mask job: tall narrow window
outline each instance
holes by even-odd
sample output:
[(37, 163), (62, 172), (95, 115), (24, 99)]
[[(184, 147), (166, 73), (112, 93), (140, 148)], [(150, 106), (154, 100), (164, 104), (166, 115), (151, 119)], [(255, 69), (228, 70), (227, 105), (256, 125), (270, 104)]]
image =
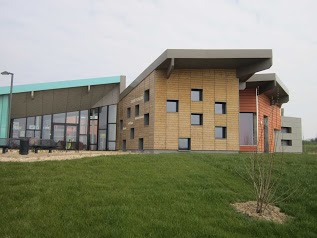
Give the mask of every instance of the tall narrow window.
[(145, 102), (149, 101), (150, 97), (150, 93), (148, 88), (147, 90), (144, 91), (144, 102)]
[(226, 114), (226, 103), (222, 102), (216, 102), (215, 105), (215, 114)]
[(192, 89), (191, 92), (191, 101), (202, 101), (203, 99), (203, 90), (201, 89)]
[(226, 129), (228, 128), (224, 127), (215, 127), (215, 138), (218, 139), (223, 139), (227, 138), (227, 131)]
[(178, 112), (178, 100), (167, 100), (166, 107), (166, 111), (169, 112)]
[(135, 108), (135, 117), (139, 116), (139, 105), (136, 105)]
[(144, 126), (148, 126), (149, 124), (149, 113), (145, 114), (144, 115)]
[(130, 131), (130, 139), (134, 139), (134, 128), (131, 128)]
[(139, 138), (138, 147), (139, 150), (143, 150), (144, 148), (144, 143), (143, 138)]
[(191, 114), (191, 125), (203, 125), (203, 114)]
[(120, 120), (120, 130), (124, 129), (123, 128), (123, 120)]
[(125, 151), (126, 151), (126, 140), (123, 140), (122, 146), (122, 150)]
[(239, 116), (239, 129), (240, 141), (240, 145), (256, 145), (256, 117), (254, 113), (240, 113)]
[(131, 107), (127, 108), (127, 118), (130, 118), (131, 116), (131, 108), (129, 108)]

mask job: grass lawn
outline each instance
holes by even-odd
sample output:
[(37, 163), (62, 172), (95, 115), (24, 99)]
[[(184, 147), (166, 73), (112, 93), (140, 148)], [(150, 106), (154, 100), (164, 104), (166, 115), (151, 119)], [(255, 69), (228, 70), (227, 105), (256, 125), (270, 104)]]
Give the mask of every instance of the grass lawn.
[(24, 163), (0, 163), (0, 237), (183, 237), (317, 237), (317, 156), (308, 154), (298, 155), (285, 154), (286, 164), (281, 184), (292, 184), (299, 188), (298, 192), (288, 200), (277, 203), (283, 212), (295, 217), (282, 225), (264, 221), (256, 221), (236, 212), (229, 204), (234, 202), (253, 200), (251, 186), (236, 173), (243, 170), (244, 160), (249, 154), (210, 154), (178, 153), (176, 154), (146, 155), (129, 155), (89, 158), (77, 160)]
[(305, 141), (303, 143), (303, 152), (308, 153), (316, 153), (317, 155), (317, 142)]

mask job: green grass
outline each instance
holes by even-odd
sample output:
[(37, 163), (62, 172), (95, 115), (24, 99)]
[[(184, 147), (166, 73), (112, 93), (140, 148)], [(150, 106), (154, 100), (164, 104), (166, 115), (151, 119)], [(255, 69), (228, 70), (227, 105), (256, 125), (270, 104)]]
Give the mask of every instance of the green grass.
[(303, 152), (308, 153), (317, 153), (317, 142), (305, 141), (303, 141)]
[(209, 154), (179, 153), (177, 154), (109, 156), (77, 160), (24, 163), (0, 163), (0, 237), (183, 237), (317, 237), (317, 156), (308, 154), (298, 155), (286, 155), (286, 164), (282, 184), (290, 183), (299, 188), (299, 192), (286, 201), (281, 201), (278, 205), (282, 210), (295, 218), (282, 225), (264, 221), (256, 221), (236, 212), (229, 204), (235, 202), (253, 200), (251, 186), (238, 175), (237, 171), (243, 171), (244, 158), (249, 154)]

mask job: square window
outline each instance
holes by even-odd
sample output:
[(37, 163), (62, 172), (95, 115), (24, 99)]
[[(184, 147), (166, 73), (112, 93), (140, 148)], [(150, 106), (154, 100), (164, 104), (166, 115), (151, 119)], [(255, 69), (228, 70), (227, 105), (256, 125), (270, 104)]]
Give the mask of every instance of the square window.
[(127, 118), (130, 118), (131, 116), (131, 108), (129, 108), (131, 107), (127, 108)]
[(215, 127), (215, 138), (218, 139), (223, 139), (227, 138), (226, 127)]
[(191, 114), (191, 125), (203, 125), (203, 114)]
[(201, 89), (192, 89), (191, 92), (191, 101), (202, 101), (203, 99), (203, 90)]
[(179, 138), (179, 150), (190, 150), (190, 138)]
[(143, 138), (139, 138), (138, 147), (139, 150), (143, 150), (144, 143)]
[(149, 124), (149, 113), (145, 114), (144, 115), (144, 126), (148, 126)]
[(145, 102), (149, 101), (150, 95), (149, 89), (148, 89), (144, 91), (144, 102)]
[(167, 100), (166, 107), (167, 112), (178, 112), (178, 100)]
[(136, 105), (135, 108), (135, 117), (139, 116), (139, 105)]
[(130, 139), (134, 139), (134, 128), (131, 128), (130, 131)]
[(226, 114), (226, 103), (220, 102), (216, 102), (215, 105), (215, 114)]

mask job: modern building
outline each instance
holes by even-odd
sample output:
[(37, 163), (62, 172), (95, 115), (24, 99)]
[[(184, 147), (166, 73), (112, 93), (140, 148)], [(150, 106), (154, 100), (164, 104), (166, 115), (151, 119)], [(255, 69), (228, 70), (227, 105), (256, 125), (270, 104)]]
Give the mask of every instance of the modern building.
[(284, 152), (301, 153), (303, 152), (302, 139), (302, 131), (301, 118), (291, 117), (282, 116), (281, 119), (281, 130), (276, 132), (277, 143), (276, 148), (276, 152)]
[[(272, 50), (188, 50), (175, 49), (165, 51), (126, 88), (124, 76), (14, 86), (10, 133), (10, 137), (17, 138), (25, 137), (55, 140), (61, 149), (118, 150), (139, 150), (151, 152), (188, 151), (226, 151), (230, 152), (249, 151), (274, 151), (275, 147), (276, 132), (281, 130), (281, 106), (289, 100), (288, 90), (275, 74), (255, 74), (272, 66)], [(6, 121), (9, 87), (2, 87), (0, 91), (0, 137), (6, 137)]]
[[(63, 149), (115, 150), (116, 132), (117, 105), (120, 93), (125, 87), (125, 76), (110, 77), (86, 79), (24, 85), (18, 85), (13, 87), (13, 94), (10, 133), (10, 138), (19, 138), (54, 139), (58, 144), (58, 148)], [(10, 87), (2, 87), (0, 90), (0, 106), (1, 123), (0, 138), (5, 138), (7, 134), (8, 104)], [(16, 143), (20, 142), (16, 139)]]
[(119, 129), (117, 135), (117, 148), (124, 150), (143, 150), (157, 152), (185, 150), (200, 151), (274, 151), (274, 130), (280, 130), (280, 108), (282, 104), (288, 101), (288, 92), (285, 86), (275, 75), (253, 76), (257, 72), (270, 68), (272, 64), (272, 50), (167, 50), (156, 59), (130, 86), (121, 93), (118, 111)]

